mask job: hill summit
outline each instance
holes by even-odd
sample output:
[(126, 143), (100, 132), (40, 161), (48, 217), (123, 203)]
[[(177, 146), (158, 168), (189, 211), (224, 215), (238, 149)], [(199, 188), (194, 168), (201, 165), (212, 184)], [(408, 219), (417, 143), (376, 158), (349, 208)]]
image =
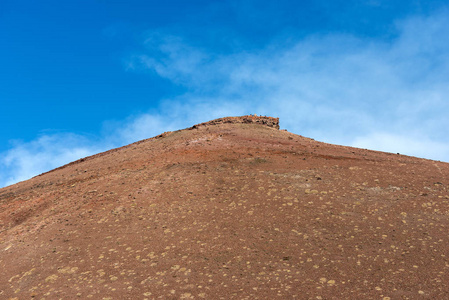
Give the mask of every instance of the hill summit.
[(206, 122), (195, 125), (189, 129), (195, 129), (201, 126), (208, 126), (220, 124), (256, 124), (263, 125), (277, 129), (279, 129), (279, 118), (268, 117), (264, 116), (250, 115), (239, 117), (229, 117), (221, 118)]
[(449, 299), (449, 240), (447, 236), (449, 225), (449, 167), (447, 163), (323, 143), (279, 129), (279, 118), (244, 116), (218, 119), (155, 137), (79, 160), (26, 181), (0, 189), (0, 299), (355, 299)]

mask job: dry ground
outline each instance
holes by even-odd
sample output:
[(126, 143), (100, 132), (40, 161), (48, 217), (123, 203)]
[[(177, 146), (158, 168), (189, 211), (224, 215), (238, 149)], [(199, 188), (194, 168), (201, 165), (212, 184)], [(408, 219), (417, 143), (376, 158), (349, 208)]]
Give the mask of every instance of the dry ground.
[(449, 164), (440, 162), (327, 144), (263, 125), (232, 122), (221, 124), (205, 124), (192, 129), (173, 132), (81, 160), (24, 182), (0, 190), (0, 299), (327, 299), (449, 299), (449, 190)]

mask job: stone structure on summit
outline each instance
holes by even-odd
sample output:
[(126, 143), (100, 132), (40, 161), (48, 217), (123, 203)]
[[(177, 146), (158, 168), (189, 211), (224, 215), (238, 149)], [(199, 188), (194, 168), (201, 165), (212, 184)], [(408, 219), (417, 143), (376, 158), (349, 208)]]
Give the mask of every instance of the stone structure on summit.
[(279, 118), (270, 117), (264, 116), (259, 116), (255, 114), (253, 115), (248, 115), (237, 117), (226, 117), (213, 120), (195, 125), (189, 129), (195, 129), (201, 126), (205, 126), (223, 124), (258, 124), (263, 125), (277, 129), (279, 129)]

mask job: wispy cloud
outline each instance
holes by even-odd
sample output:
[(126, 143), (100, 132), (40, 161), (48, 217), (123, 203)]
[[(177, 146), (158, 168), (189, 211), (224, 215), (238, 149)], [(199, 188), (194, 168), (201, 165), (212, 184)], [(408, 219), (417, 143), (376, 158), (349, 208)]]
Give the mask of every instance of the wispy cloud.
[(352, 145), (356, 147), (370, 149), (375, 149), (377, 148), (387, 152), (405, 154), (405, 153), (412, 156), (423, 157), (447, 157), (449, 150), (449, 143), (440, 142), (424, 137), (418, 137), (416, 136), (410, 137), (403, 135), (397, 135), (383, 132), (379, 132), (357, 138), (353, 141)]
[(31, 177), (60, 166), (67, 163), (107, 149), (98, 145), (91, 145), (91, 142), (86, 137), (73, 134), (54, 134), (50, 135), (44, 135), (28, 143), (20, 142), (16, 141), (10, 150), (0, 154), (0, 165), (2, 168), (2, 174), (5, 177), (0, 177), (0, 187), (8, 185), (31, 178)]
[(16, 144), (8, 151), (0, 154), (0, 165), (4, 170), (0, 186), (25, 179), (86, 155), (156, 135), (164, 131), (185, 128), (196, 123), (223, 116), (253, 113), (281, 117), (281, 126), (292, 132), (329, 142), (449, 161), (449, 117), (449, 41), (446, 36), (449, 31), (449, 12), (445, 10), (425, 17), (419, 16), (411, 17), (397, 23), (395, 39), (383, 40), (336, 33), (310, 35), (300, 39), (275, 40), (262, 49), (236, 51), (227, 54), (195, 46), (186, 37), (167, 34), (167, 30), (149, 33), (144, 42), (145, 50), (129, 58), (125, 66), (128, 71), (149, 71), (185, 89), (184, 93), (169, 99), (162, 99), (158, 108), (116, 123), (105, 123), (105, 129), (101, 137), (96, 139), (72, 135), (43, 136), (29, 143)]
[(412, 142), (404, 153), (418, 153), (425, 157), (449, 161), (449, 152), (442, 150), (438, 152), (415, 151), (414, 147), (425, 149), (429, 141), (444, 145), (449, 144), (446, 133), (449, 123), (447, 116), (449, 109), (449, 41), (444, 37), (449, 30), (449, 11), (442, 11), (426, 17), (412, 17), (397, 23), (396, 38), (389, 40), (378, 40), (341, 34), (312, 35), (300, 40), (284, 42), (277, 40), (263, 49), (224, 55), (203, 49), (195, 48), (181, 38), (151, 34), (146, 42), (147, 52), (133, 57), (128, 64), (134, 68), (149, 69), (177, 84), (187, 87), (188, 91), (173, 101), (183, 104), (188, 114), (199, 111), (198, 102), (204, 99), (207, 104), (215, 97), (211, 110), (202, 110), (203, 117), (208, 119), (215, 109), (219, 110), (226, 105), (231, 114), (257, 112), (255, 113), (280, 116), (283, 126), (292, 131), (336, 143), (358, 145), (361, 140), (371, 139), (370, 148), (393, 151), (391, 140), (387, 136), (400, 136)]

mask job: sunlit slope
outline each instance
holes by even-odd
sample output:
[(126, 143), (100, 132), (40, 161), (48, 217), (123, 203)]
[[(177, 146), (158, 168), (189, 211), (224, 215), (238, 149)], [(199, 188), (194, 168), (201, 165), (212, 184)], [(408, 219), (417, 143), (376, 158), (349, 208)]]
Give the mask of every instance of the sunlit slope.
[(383, 299), (414, 298), (443, 299), (449, 297), (448, 227), (449, 195), (449, 167), (446, 163), (322, 143), (277, 129), (276, 122), (262, 122), (264, 117), (246, 116), (201, 124), (188, 129), (169, 133), (84, 159), (21, 183), (0, 190), (0, 298), (75, 299), (171, 299), (258, 299)]

